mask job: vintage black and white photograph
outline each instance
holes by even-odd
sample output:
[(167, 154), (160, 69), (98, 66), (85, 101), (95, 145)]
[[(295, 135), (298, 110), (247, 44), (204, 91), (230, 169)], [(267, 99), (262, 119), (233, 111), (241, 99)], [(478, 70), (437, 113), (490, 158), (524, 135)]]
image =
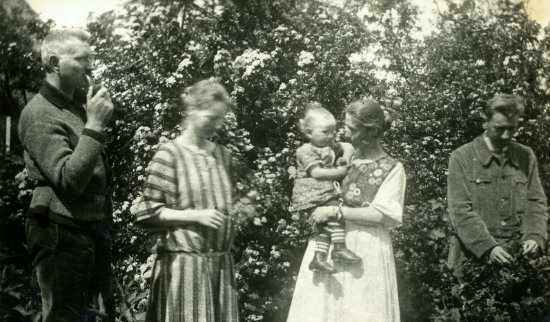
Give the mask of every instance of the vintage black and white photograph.
[(0, 321), (13, 322), (465, 322), (550, 322), (550, 258), (548, 236), (548, 197), (550, 193), (550, 0), (0, 0)]

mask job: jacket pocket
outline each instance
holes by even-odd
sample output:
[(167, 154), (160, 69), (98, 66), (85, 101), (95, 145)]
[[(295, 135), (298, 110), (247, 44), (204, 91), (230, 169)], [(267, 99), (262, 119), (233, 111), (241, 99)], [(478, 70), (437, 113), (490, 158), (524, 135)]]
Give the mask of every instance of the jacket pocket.
[(472, 196), (472, 210), (478, 213), (484, 221), (490, 228), (496, 224), (492, 215), (493, 209), (491, 193), (491, 178), (489, 174), (483, 173), (474, 173), (474, 175), (469, 178)]
[(475, 174), (471, 176), (468, 178), (473, 189), (472, 188), (472, 193), (478, 191), (482, 191), (487, 190), (491, 183), (491, 179), (489, 175), (484, 173), (480, 174)]

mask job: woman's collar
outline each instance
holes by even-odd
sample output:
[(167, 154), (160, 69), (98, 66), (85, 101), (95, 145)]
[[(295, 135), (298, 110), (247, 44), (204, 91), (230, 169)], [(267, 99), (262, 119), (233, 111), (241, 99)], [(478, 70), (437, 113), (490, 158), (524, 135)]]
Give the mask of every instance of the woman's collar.
[(216, 148), (216, 144), (212, 142), (208, 141), (207, 140), (209, 147), (201, 148), (193, 144), (190, 144), (180, 137), (176, 139), (180, 142), (181, 146), (185, 148), (194, 153), (206, 156), (213, 157), (215, 153)]
[(385, 152), (377, 157), (375, 158), (358, 158), (357, 155), (357, 151), (359, 150), (356, 150), (356, 152), (353, 156), (351, 161), (352, 163), (357, 165), (361, 164), (370, 163), (376, 162), (387, 157), (388, 157), (387, 153)]

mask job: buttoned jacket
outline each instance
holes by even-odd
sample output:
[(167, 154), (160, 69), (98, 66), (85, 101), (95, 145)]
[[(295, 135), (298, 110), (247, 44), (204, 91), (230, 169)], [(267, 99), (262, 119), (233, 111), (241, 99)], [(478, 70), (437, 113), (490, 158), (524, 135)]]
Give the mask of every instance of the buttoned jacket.
[(534, 240), (544, 250), (547, 237), (547, 200), (539, 178), (536, 157), (530, 148), (516, 142), (510, 142), (505, 157), (500, 157), (490, 151), (481, 135), (471, 142), (460, 147), (451, 154), (448, 171), (448, 211), (459, 240), (451, 244), (449, 264), (452, 268), (465, 257), (464, 251), (479, 257), (504, 241), (513, 239)]

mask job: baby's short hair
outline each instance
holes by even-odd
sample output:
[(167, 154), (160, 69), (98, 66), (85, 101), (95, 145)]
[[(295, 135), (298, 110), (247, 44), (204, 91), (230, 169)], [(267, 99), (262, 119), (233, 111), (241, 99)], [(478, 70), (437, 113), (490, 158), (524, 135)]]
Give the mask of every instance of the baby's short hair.
[(300, 124), (300, 129), (303, 134), (308, 134), (311, 129), (311, 124), (314, 120), (318, 120), (320, 118), (329, 118), (334, 120), (334, 116), (327, 109), (322, 106), (319, 102), (314, 101), (306, 104), (306, 107), (304, 117), (300, 121), (299, 126)]

